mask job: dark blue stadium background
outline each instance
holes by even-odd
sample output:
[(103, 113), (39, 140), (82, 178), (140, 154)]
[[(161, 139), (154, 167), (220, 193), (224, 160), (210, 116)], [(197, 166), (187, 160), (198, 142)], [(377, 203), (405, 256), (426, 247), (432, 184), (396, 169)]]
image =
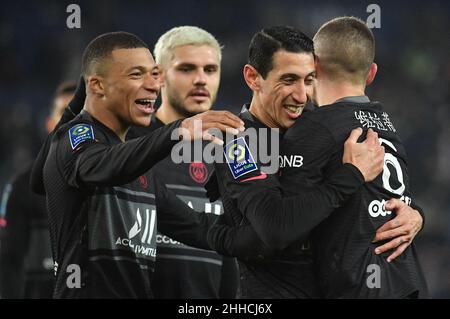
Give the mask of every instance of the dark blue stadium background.
[[(0, 1), (0, 189), (15, 174), (34, 158), (45, 133), (44, 122), (55, 86), (63, 80), (76, 80), (79, 73), (81, 52), (91, 39), (103, 32), (123, 30), (135, 33), (152, 46), (161, 34), (174, 26), (185, 25), (197, 25), (213, 33), (224, 46), (221, 87), (216, 107), (237, 111), (242, 104), (250, 99), (250, 92), (242, 78), (242, 68), (246, 61), (246, 49), (252, 34), (265, 26), (285, 24), (297, 26), (311, 36), (323, 22), (337, 16), (354, 15), (366, 20), (369, 15), (365, 10), (370, 3), (377, 3), (381, 9), (381, 29), (374, 29), (377, 42), (376, 59), (379, 69), (375, 84), (367, 90), (372, 99), (382, 101), (391, 115), (409, 154), (414, 199), (423, 206), (427, 215), (426, 228), (416, 240), (432, 294), (436, 298), (450, 298), (450, 127), (448, 123), (450, 116), (449, 99), (450, 61), (449, 20), (450, 1), (301, 1), (297, 0), (281, 1), (168, 1)], [(66, 25), (66, 8), (71, 2), (81, 6), (81, 29), (68, 29)]]

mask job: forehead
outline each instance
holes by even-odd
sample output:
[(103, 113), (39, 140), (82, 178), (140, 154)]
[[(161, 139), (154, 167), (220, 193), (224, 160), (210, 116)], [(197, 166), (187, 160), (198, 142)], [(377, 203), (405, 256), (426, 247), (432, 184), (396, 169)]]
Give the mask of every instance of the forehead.
[(310, 73), (315, 71), (314, 58), (312, 53), (304, 53), (306, 52), (298, 53), (289, 52), (282, 50), (280, 50), (274, 53), (272, 63), (273, 61), (273, 68), (268, 74), (274, 76), (280, 76), (284, 74), (296, 74), (301, 77), (305, 77)]
[(184, 46), (179, 46), (174, 49), (171, 64), (175, 65), (187, 63), (196, 65), (219, 64), (219, 54), (215, 48), (208, 45), (182, 45)]
[(130, 49), (116, 49), (111, 52), (112, 62), (109, 67), (118, 70), (126, 70), (133, 67), (140, 66), (150, 69), (154, 67), (155, 62), (148, 48), (132, 48)]

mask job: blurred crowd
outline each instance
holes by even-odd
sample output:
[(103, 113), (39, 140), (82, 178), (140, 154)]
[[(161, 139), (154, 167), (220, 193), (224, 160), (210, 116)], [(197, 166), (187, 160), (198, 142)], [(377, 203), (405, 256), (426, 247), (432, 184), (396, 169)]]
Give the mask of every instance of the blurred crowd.
[[(81, 11), (81, 29), (69, 29), (66, 24), (68, 1), (47, 2), (11, 1), (2, 2), (0, 18), (0, 190), (16, 174), (22, 170), (33, 160), (45, 135), (45, 120), (55, 88), (63, 81), (76, 81), (80, 71), (81, 53), (88, 42), (100, 33), (121, 30), (137, 34), (152, 47), (158, 37), (172, 27), (182, 25), (197, 25), (214, 34), (224, 47), (222, 67), (222, 84), (215, 108), (238, 111), (243, 103), (250, 101), (250, 91), (243, 81), (242, 68), (246, 61), (246, 50), (252, 34), (266, 26), (275, 25), (292, 25), (298, 27), (311, 36), (323, 22), (337, 16), (354, 15), (366, 20), (370, 13), (365, 10), (371, 2), (357, 1), (256, 1), (235, 1), (217, 2), (188, 0), (182, 1), (78, 1)], [(376, 60), (379, 69), (376, 80), (367, 92), (372, 99), (382, 102), (389, 113), (409, 155), (409, 166), (414, 199), (426, 212), (425, 228), (415, 240), (433, 298), (450, 298), (450, 125), (449, 91), (450, 83), (449, 1), (376, 1), (381, 10), (381, 28), (373, 30), (377, 41)]]

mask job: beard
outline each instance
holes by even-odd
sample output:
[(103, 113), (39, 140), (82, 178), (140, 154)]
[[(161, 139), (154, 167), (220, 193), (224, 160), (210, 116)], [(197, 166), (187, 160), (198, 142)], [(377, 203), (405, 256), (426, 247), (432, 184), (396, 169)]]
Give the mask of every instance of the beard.
[(190, 117), (202, 112), (192, 112), (188, 110), (187, 110), (182, 101), (181, 97), (177, 94), (169, 94), (168, 97), (169, 102), (173, 109), (184, 118)]
[[(190, 117), (204, 112), (205, 111), (189, 111), (184, 103), (182, 98), (179, 93), (175, 90), (171, 88), (170, 84), (166, 82), (167, 96), (170, 104), (176, 112), (184, 118)], [(214, 102), (215, 102), (216, 95), (211, 94), (211, 106), (207, 109), (209, 110)]]

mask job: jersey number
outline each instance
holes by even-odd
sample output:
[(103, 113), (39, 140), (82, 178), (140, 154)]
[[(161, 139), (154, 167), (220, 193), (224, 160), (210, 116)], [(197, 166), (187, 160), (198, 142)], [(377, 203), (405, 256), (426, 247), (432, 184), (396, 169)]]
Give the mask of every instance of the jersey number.
[[(384, 165), (382, 177), (383, 187), (388, 191), (401, 196), (404, 192), (406, 187), (405, 187), (402, 169), (398, 160), (393, 154), (385, 152)], [(395, 170), (400, 186), (394, 189), (391, 185), (390, 181), (391, 173), (391, 169)], [(380, 144), (385, 144), (395, 151), (398, 151), (395, 147), (390, 141), (380, 138), (379, 137)]]
[[(397, 158), (391, 153), (386, 152), (384, 159), (384, 166), (382, 176), (383, 188), (392, 193), (402, 196), (405, 190), (404, 175), (400, 164)], [(369, 204), (368, 211), (370, 216), (374, 217), (390, 215), (391, 211), (385, 210), (385, 200), (374, 200)], [(399, 186), (394, 189), (390, 182), (390, 179), (393, 172), (395, 172), (397, 177)], [(390, 141), (380, 138), (379, 137), (380, 145), (384, 144), (390, 147), (392, 150), (397, 151), (395, 147)], [(410, 201), (408, 198), (404, 200)]]

